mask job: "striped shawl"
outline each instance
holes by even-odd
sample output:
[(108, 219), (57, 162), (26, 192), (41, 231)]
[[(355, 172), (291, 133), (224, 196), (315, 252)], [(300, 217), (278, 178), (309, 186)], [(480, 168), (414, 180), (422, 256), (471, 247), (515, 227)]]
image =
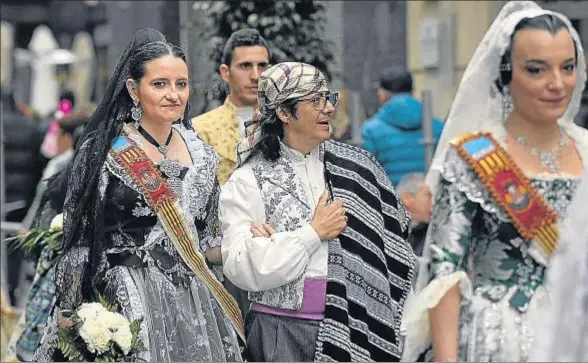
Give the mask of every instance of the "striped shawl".
[(321, 147), (321, 153), (325, 166), (325, 174), (331, 195), (336, 199), (343, 201), (348, 217), (348, 226), (338, 238), (329, 242), (329, 252), (325, 316), (320, 325), (314, 361), (399, 361), (402, 354), (400, 339), (400, 324), (405, 301), (411, 286), (416, 264), (416, 258), (407, 240), (409, 222), (410, 218), (395, 194), (392, 186), (383, 169), (369, 153), (352, 146), (328, 140)]

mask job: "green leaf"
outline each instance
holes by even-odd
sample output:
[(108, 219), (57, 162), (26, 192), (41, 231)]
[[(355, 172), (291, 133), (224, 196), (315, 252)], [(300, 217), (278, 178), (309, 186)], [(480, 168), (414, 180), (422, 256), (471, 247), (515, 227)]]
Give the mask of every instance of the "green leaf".
[(140, 326), (143, 319), (139, 319), (139, 320), (132, 321), (130, 324), (130, 330), (132, 334), (131, 347), (132, 351), (141, 352), (139, 351), (144, 351), (146, 348), (143, 343), (140, 337), (140, 332), (141, 328)]
[(55, 252), (60, 252), (62, 245), (62, 239), (63, 233), (60, 231), (54, 231), (47, 229), (34, 229), (22, 236), (17, 236), (8, 240), (10, 244), (10, 248), (15, 250), (17, 249), (21, 250), (27, 254), (32, 254), (36, 248), (47, 248)]
[(77, 334), (76, 329), (68, 328), (60, 328), (57, 335), (57, 340), (54, 346), (59, 351), (70, 361), (80, 361), (84, 360), (84, 355), (75, 342)]
[(113, 357), (109, 357), (111, 356), (104, 354), (106, 355), (101, 355), (96, 357), (95, 360), (95, 362), (107, 362), (116, 361), (118, 360), (114, 360)]
[(109, 312), (118, 312), (117, 305), (114, 303), (113, 303), (103, 296), (102, 294), (97, 293), (95, 294), (96, 296), (97, 302), (98, 302), (104, 306)]

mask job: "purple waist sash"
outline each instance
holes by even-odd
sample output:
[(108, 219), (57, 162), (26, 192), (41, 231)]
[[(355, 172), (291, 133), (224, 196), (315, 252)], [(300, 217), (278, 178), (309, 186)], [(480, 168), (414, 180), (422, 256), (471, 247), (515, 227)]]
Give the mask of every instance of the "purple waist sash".
[(293, 310), (270, 307), (253, 302), (251, 305), (251, 310), (256, 312), (265, 313), (278, 316), (284, 316), (301, 319), (314, 320), (322, 320), (324, 316), (326, 292), (326, 279), (320, 278), (307, 278), (304, 282), (304, 287), (302, 309), (297, 311)]

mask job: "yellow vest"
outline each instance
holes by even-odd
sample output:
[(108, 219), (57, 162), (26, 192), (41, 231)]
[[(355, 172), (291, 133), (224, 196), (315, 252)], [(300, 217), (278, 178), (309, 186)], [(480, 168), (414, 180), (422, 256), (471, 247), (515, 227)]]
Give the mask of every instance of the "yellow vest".
[(236, 115), (234, 107), (227, 97), (224, 104), (208, 112), (198, 116), (192, 119), (193, 126), (199, 137), (208, 144), (219, 154), (220, 158), (219, 167), (217, 171), (217, 177), (221, 185), (226, 182), (236, 166), (236, 147), (240, 138), (238, 126), (238, 119)]

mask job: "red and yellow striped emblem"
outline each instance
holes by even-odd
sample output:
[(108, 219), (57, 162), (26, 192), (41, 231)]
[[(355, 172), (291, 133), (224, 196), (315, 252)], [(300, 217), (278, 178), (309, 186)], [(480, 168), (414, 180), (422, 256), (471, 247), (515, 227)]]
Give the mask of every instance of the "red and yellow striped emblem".
[(462, 158), (468, 162), (497, 202), (509, 215), (521, 236), (528, 240), (532, 240), (548, 258), (557, 248), (559, 235), (557, 214), (545, 201), (508, 154), (489, 132), (468, 134), (457, 139), (453, 142)]

